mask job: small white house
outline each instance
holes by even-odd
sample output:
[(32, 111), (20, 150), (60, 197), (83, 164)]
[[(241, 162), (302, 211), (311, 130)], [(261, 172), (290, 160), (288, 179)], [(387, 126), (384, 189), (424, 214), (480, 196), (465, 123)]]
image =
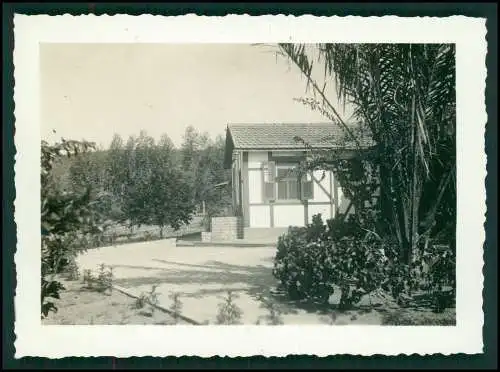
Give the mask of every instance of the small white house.
[(232, 169), (232, 185), (233, 207), (237, 215), (242, 217), (243, 226), (247, 228), (285, 228), (289, 226), (304, 226), (311, 221), (313, 215), (320, 213), (324, 219), (333, 218), (337, 213), (354, 212), (349, 201), (343, 194), (339, 183), (330, 171), (325, 174), (320, 170), (301, 175), (293, 170), (307, 155), (304, 145), (296, 140), (297, 137), (303, 139), (310, 147), (318, 149), (336, 149), (346, 157), (356, 156), (354, 148), (336, 144), (335, 137), (344, 136), (342, 132), (331, 123), (305, 124), (279, 123), (281, 124), (229, 124), (226, 131), (225, 166)]

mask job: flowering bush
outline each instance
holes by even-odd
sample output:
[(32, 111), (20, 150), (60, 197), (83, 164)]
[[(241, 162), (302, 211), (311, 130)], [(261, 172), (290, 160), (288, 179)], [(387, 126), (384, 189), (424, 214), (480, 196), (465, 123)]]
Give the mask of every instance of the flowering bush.
[(336, 287), (341, 289), (340, 307), (347, 307), (359, 301), (362, 295), (370, 292), (380, 287), (387, 276), (390, 265), (390, 254), (386, 254), (385, 245), (376, 234), (362, 229), (351, 218), (345, 222), (342, 218), (328, 220), (324, 225), (320, 215), (315, 215), (311, 224), (306, 227), (290, 227), (288, 233), (279, 238), (274, 265), (273, 274), (280, 282), (281, 287), (285, 290), (292, 299), (309, 299), (321, 302), (327, 302), (329, 298), (334, 292)]

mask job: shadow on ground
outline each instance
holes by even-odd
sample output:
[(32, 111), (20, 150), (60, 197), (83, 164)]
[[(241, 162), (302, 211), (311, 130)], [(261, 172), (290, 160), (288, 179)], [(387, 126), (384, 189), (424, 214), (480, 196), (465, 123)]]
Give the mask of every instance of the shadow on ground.
[[(166, 284), (179, 285), (199, 285), (199, 290), (186, 292), (179, 291), (181, 297), (199, 298), (209, 295), (225, 295), (229, 288), (235, 292), (243, 292), (262, 304), (273, 303), (276, 309), (283, 314), (297, 314), (299, 310), (324, 315), (331, 313), (333, 307), (329, 305), (323, 305), (307, 302), (291, 301), (285, 295), (276, 293), (272, 290), (277, 286), (277, 281), (272, 275), (272, 267), (261, 265), (248, 266), (231, 264), (219, 261), (208, 261), (202, 264), (193, 264), (155, 259), (157, 263), (173, 266), (171, 267), (152, 266), (112, 265), (117, 268), (127, 268), (147, 270), (151, 270), (151, 276), (116, 279), (114, 283), (125, 288)], [(175, 269), (175, 266), (182, 267), (182, 269)], [(212, 288), (203, 288), (208, 285)]]

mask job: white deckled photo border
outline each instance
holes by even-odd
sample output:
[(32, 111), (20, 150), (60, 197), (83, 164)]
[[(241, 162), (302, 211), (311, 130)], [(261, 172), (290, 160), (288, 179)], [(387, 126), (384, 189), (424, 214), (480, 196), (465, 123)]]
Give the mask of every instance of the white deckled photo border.
[[(192, 15), (169, 17), (145, 15), (28, 16), (16, 14), (14, 18), (15, 136), (16, 155), (15, 160), (15, 222), (17, 226), (17, 247), (15, 255), (17, 278), (15, 309), (16, 358), (27, 356), (58, 358), (73, 356), (111, 356), (120, 357), (143, 356), (285, 356), (294, 354), (324, 356), (339, 354), (371, 355), (483, 353), (483, 298), (483, 246), (485, 238), (484, 226), (486, 209), (486, 160), (484, 136), (487, 119), (485, 102), (486, 58), (486, 19), (457, 16), (440, 18), (426, 17), (405, 18), (393, 16), (377, 17), (252, 16), (244, 15), (229, 15), (225, 17), (208, 17)], [(50, 326), (41, 324), (39, 307), (40, 285), (40, 131), (39, 43), (260, 43), (282, 42), (383, 43), (456, 43), (457, 131), (457, 273), (456, 326), (342, 326), (203, 326)]]

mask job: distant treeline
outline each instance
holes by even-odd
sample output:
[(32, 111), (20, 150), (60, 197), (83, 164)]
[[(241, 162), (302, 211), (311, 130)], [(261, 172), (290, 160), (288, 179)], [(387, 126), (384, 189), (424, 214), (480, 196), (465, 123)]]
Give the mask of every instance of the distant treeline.
[(90, 192), (90, 197), (97, 209), (111, 221), (127, 224), (131, 227), (143, 225), (154, 225), (162, 228), (170, 226), (176, 229), (184, 224), (188, 224), (195, 213), (204, 210), (207, 216), (207, 222), (210, 216), (228, 213), (231, 205), (230, 185), (223, 187), (214, 187), (230, 180), (230, 172), (223, 167), (224, 149), (224, 138), (220, 135), (213, 139), (191, 126), (186, 129), (182, 145), (177, 149), (166, 133), (157, 141), (144, 131), (125, 140), (116, 134), (108, 148), (86, 152), (70, 157), (63, 157), (52, 170), (53, 185), (66, 192), (73, 193)]

